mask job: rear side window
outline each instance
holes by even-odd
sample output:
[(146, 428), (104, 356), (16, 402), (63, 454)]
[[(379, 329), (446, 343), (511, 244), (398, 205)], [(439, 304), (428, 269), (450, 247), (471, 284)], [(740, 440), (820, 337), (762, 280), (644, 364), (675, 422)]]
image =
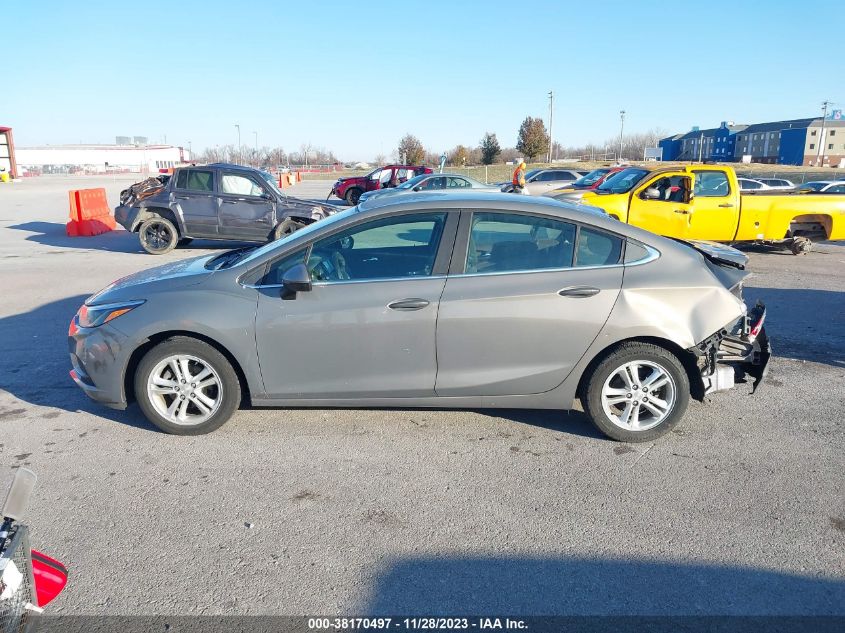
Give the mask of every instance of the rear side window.
[(209, 192), (213, 191), (213, 172), (204, 170), (181, 170), (177, 178), (177, 188), (195, 191), (202, 191)]
[(606, 266), (618, 264), (621, 258), (623, 241), (620, 237), (586, 227), (582, 227), (579, 234), (576, 258), (576, 267), (595, 266)]
[(468, 246), (465, 270), (468, 274), (567, 268), (572, 266), (576, 228), (574, 224), (549, 218), (505, 213), (474, 213)]

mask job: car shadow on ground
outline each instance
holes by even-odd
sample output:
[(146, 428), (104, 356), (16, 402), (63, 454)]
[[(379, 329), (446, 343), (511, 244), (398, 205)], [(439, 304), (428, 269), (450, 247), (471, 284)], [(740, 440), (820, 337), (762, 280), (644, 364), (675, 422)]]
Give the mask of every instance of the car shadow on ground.
[(758, 300), (762, 300), (767, 309), (766, 331), (772, 340), (772, 347), (775, 356), (826, 364), (841, 368), (845, 366), (845, 292), (813, 289), (789, 289), (747, 286), (742, 290), (746, 302), (750, 307)]
[[(824, 621), (804, 622), (815, 627), (780, 629), (759, 621), (747, 629), (737, 616), (835, 616), (839, 626), (845, 625), (845, 579), (806, 576), (750, 567), (632, 559), (560, 557), (556, 558), (459, 556), (410, 558), (387, 562), (384, 570), (377, 570), (371, 594), (361, 609), (365, 615), (442, 616), (477, 614), (484, 616), (620, 616), (620, 622), (594, 621), (591, 628), (567, 627), (560, 621), (556, 627), (529, 626), (530, 631), (586, 630), (648, 631), (783, 630), (830, 631)], [(565, 540), (567, 520), (561, 518), (561, 529)], [(714, 615), (726, 618), (722, 623), (711, 620)], [(642, 616), (653, 616), (656, 621), (646, 623)], [(688, 616), (682, 622), (676, 616)], [(572, 623), (586, 626), (591, 622)]]
[(155, 428), (147, 421), (135, 406), (123, 411), (109, 409), (91, 400), (78, 388), (69, 375), (71, 367), (68, 352), (67, 333), (70, 320), (88, 296), (77, 295), (40, 306), (26, 313), (4, 316), (0, 320), (0, 326), (5, 335), (4, 352), (0, 357), (0, 389), (5, 390), (20, 400), (36, 406), (50, 407), (69, 412), (83, 411), (117, 422), (139, 428), (151, 430)]
[[(99, 235), (93, 236), (70, 237), (66, 235), (66, 224), (36, 221), (8, 226), (7, 228), (34, 233), (25, 240), (53, 247), (65, 249), (98, 250), (102, 251), (145, 254), (137, 235), (119, 228)], [(255, 243), (224, 240), (204, 240), (198, 239), (191, 242), (190, 245), (177, 247), (177, 251), (184, 252), (185, 256), (192, 256), (192, 251), (211, 250), (227, 250)], [(158, 261), (151, 259), (150, 267), (155, 265)]]

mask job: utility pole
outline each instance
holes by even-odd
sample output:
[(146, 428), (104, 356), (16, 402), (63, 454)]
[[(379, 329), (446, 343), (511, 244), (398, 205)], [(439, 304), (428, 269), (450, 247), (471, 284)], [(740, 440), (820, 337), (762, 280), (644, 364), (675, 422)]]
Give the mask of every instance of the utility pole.
[(257, 153), (258, 141), (258, 136), (257, 131), (255, 131), (253, 132), (255, 139), (254, 144), (254, 148)]
[(239, 124), (235, 124), (236, 130), (237, 128), (238, 146), (238, 160), (240, 160), (241, 150), (241, 143), (240, 126)]
[(548, 162), (551, 163), (553, 159), (553, 137), (552, 133), (553, 115), (553, 91), (549, 91), (548, 95), (549, 99), (549, 143)]
[(699, 143), (699, 161), (697, 162), (701, 163), (702, 162), (703, 150), (704, 137), (704, 133), (702, 132), (700, 136)]
[(191, 160), (193, 160), (192, 149), (192, 143), (189, 139), (188, 143), (189, 147), (189, 155)]
[(623, 147), (623, 143), (624, 123), (626, 111), (621, 109), (620, 114), (620, 130), (619, 151), (619, 155), (617, 158), (617, 162), (621, 162), (622, 158)]
[(829, 100), (825, 100), (822, 104), (823, 115), (819, 143), (819, 150), (817, 154), (819, 161), (819, 166), (823, 168), (825, 153), (824, 149), (825, 137), (825, 133), (827, 110), (831, 103)]

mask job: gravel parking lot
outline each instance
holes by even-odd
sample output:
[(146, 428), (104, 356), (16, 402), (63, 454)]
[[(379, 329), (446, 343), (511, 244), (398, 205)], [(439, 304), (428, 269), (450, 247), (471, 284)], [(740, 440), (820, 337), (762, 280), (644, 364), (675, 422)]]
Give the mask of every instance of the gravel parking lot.
[[(40, 476), (29, 514), (34, 546), (66, 562), (72, 577), (52, 612), (67, 614), (360, 614), (364, 613), (659, 614), (845, 614), (845, 423), (845, 243), (826, 243), (802, 258), (780, 251), (752, 251), (747, 301), (765, 300), (775, 353), (768, 382), (753, 398), (745, 386), (692, 405), (682, 426), (653, 444), (625, 445), (603, 439), (579, 412), (404, 410), (243, 410), (214, 435), (176, 438), (155, 431), (134, 407), (119, 413), (90, 402), (68, 377), (67, 324), (83, 299), (124, 274), (231, 245), (200, 241), (159, 258), (142, 253), (136, 237), (121, 230), (91, 238), (66, 238), (67, 189), (105, 186), (112, 206), (128, 178), (44, 177), (0, 186), (0, 330), (3, 340), (0, 362), (0, 480), (9, 480), (13, 468), (26, 464)], [(306, 181), (291, 194), (324, 199), (331, 181)]]

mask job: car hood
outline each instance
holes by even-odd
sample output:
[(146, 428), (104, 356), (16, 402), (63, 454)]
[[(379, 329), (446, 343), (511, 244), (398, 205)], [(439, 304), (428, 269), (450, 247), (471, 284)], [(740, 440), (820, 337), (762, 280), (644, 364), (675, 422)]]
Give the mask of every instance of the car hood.
[(307, 200), (289, 196), (287, 196), (281, 200), (280, 204), (288, 209), (304, 209), (309, 211), (312, 211), (315, 207), (320, 209), (326, 216), (336, 212), (341, 209), (336, 205), (324, 202), (313, 200)]
[(133, 299), (143, 299), (152, 286), (160, 287), (166, 285), (170, 287), (179, 287), (199, 284), (215, 272), (205, 268), (205, 263), (220, 253), (183, 260), (166, 264), (128, 275), (113, 282), (86, 300), (85, 305), (94, 305)]

